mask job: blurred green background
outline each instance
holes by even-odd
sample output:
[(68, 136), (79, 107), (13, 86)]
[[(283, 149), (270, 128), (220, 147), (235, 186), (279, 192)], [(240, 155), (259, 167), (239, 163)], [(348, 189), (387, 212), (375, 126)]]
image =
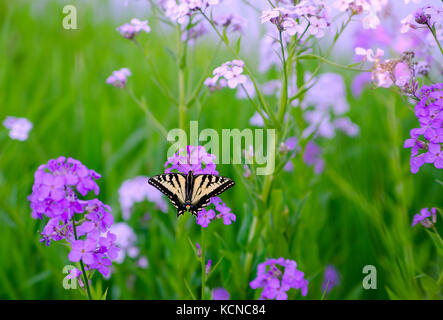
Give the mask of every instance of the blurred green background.
[[(87, 5), (78, 6), (79, 30), (62, 29), (62, 6), (68, 2), (48, 2), (42, 15), (32, 14), (31, 1), (0, 1), (0, 120), (9, 115), (29, 118), (35, 124), (26, 142), (10, 140), (4, 127), (0, 127), (0, 299), (76, 299), (82, 297), (77, 291), (63, 289), (63, 267), (69, 263), (65, 246), (55, 243), (48, 247), (38, 241), (44, 221), (32, 219), (27, 197), (31, 192), (34, 173), (38, 166), (61, 155), (73, 157), (101, 174), (99, 199), (112, 206), (115, 221), (122, 221), (117, 191), (124, 180), (138, 176), (162, 173), (168, 145), (156, 132), (126, 93), (104, 83), (113, 70), (126, 66), (133, 71), (128, 84), (139, 97), (145, 97), (154, 113), (168, 130), (178, 126), (177, 112), (152, 80), (150, 68), (140, 51), (114, 29), (125, 21), (98, 18)], [(232, 166), (218, 166), (220, 174), (239, 180), (234, 189), (221, 197), (237, 216), (237, 222), (227, 227), (218, 221), (208, 227), (208, 256), (214, 263), (223, 257), (221, 264), (209, 281), (208, 288), (225, 287), (233, 299), (258, 298), (257, 294), (247, 284), (255, 277), (256, 265), (270, 256), (294, 259), (310, 281), (307, 299), (321, 299), (323, 272), (326, 265), (333, 264), (341, 274), (341, 283), (328, 294), (329, 299), (437, 298), (441, 288), (434, 288), (441, 273), (441, 263), (432, 240), (421, 226), (411, 228), (412, 215), (424, 207), (443, 206), (442, 187), (434, 181), (442, 175), (432, 166), (424, 166), (416, 176), (409, 172), (409, 150), (403, 150), (402, 145), (416, 121), (406, 102), (395, 93), (388, 90), (367, 88), (358, 100), (347, 94), (351, 106), (350, 119), (360, 126), (360, 136), (353, 138), (342, 135), (324, 143), (326, 166), (325, 172), (306, 185), (314, 173), (298, 170), (280, 175), (277, 179), (288, 187), (282, 217), (260, 241), (251, 274), (243, 272), (244, 254), (251, 214), (248, 192)], [(137, 245), (150, 262), (147, 269), (140, 268), (128, 257), (123, 264), (115, 264), (110, 280), (94, 275), (93, 285), (109, 288), (108, 299), (189, 299), (190, 295), (184, 283), (185, 278), (196, 295), (199, 291), (200, 269), (189, 240), (194, 243), (200, 239), (200, 228), (191, 216), (186, 216), (186, 241), (175, 241), (176, 214), (170, 205), (168, 215), (155, 210), (149, 203), (138, 204), (129, 223), (137, 233)], [(199, 128), (246, 128), (254, 111), (248, 100), (236, 100), (234, 91), (224, 90), (211, 96), (202, 109)], [(177, 66), (167, 49), (175, 41), (174, 34), (152, 32), (139, 38), (148, 49), (164, 79), (173, 92), (177, 92)], [(197, 81), (210, 62), (215, 46), (206, 42), (193, 46), (189, 62), (193, 67), (188, 79)], [(377, 290), (364, 290), (362, 269), (366, 265), (377, 266)], [(323, 65), (323, 71), (339, 72), (345, 77), (348, 88), (354, 74)], [(223, 48), (211, 66), (233, 59)], [(300, 205), (301, 198), (295, 198), (290, 190), (296, 190), (297, 195), (309, 195), (304, 206)], [(147, 223), (142, 221), (145, 212), (150, 212), (151, 218)], [(279, 238), (284, 237), (286, 248), (278, 247)], [(245, 57), (253, 67), (257, 57)], [(154, 31), (159, 21), (150, 20)], [(195, 110), (191, 110), (190, 118), (197, 117)], [(302, 298), (298, 292), (289, 298)]]

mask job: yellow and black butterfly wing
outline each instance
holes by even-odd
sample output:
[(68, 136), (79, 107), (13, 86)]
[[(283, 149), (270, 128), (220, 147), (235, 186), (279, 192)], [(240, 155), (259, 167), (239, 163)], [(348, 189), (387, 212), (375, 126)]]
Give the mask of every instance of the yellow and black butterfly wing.
[(186, 203), (186, 176), (182, 174), (176, 173), (171, 173), (167, 174), (163, 174), (154, 176), (149, 179), (148, 183), (156, 188), (168, 197), (173, 206), (177, 209), (177, 215), (179, 216), (185, 212), (186, 212), (185, 201)]
[(195, 175), (193, 178), (193, 186), (190, 198), (191, 208), (190, 210), (192, 214), (197, 215), (199, 211), (200, 211), (209, 204), (211, 198), (216, 196), (220, 194), (235, 185), (235, 181), (225, 177), (208, 174), (202, 174), (200, 175)]

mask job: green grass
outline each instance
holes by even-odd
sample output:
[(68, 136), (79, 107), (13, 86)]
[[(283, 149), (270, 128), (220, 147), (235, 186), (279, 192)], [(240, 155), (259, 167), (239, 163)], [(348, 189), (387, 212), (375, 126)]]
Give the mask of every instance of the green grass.
[[(115, 69), (128, 66), (133, 72), (128, 83), (138, 97), (144, 96), (153, 112), (168, 130), (178, 126), (177, 110), (151, 79), (152, 71), (137, 48), (114, 31), (118, 23), (96, 18), (86, 6), (79, 7), (79, 30), (63, 30), (61, 23), (61, 4), (50, 3), (43, 16), (30, 15), (30, 5), (24, 1), (2, 1), (0, 7), (0, 120), (9, 115), (28, 117), (35, 125), (27, 142), (10, 141), (5, 128), (0, 129), (0, 299), (73, 299), (82, 297), (76, 291), (62, 289), (63, 267), (68, 263), (66, 247), (55, 242), (48, 248), (39, 242), (39, 233), (45, 222), (32, 220), (27, 196), (31, 193), (34, 173), (38, 166), (60, 155), (71, 156), (100, 173), (100, 200), (112, 206), (115, 221), (122, 221), (117, 190), (123, 181), (138, 175), (150, 175), (162, 172), (168, 145), (145, 118), (143, 113), (124, 92), (105, 84), (106, 77)], [(225, 165), (218, 167), (221, 174), (234, 177), (239, 183), (222, 197), (237, 216), (237, 222), (227, 228), (218, 221), (207, 229), (208, 257), (214, 263), (224, 258), (206, 285), (210, 288), (224, 286), (235, 299), (259, 297), (247, 284), (255, 277), (256, 265), (268, 257), (293, 258), (310, 281), (307, 299), (320, 299), (323, 293), (321, 287), (324, 267), (331, 262), (341, 273), (341, 284), (328, 295), (327, 299), (418, 299), (439, 298), (422, 275), (427, 274), (436, 281), (441, 277), (441, 260), (431, 239), (421, 226), (410, 228), (413, 214), (423, 207), (443, 206), (442, 187), (434, 181), (442, 178), (441, 173), (430, 166), (424, 166), (416, 176), (409, 172), (409, 151), (401, 148), (416, 120), (406, 104), (395, 93), (382, 89), (372, 90), (368, 88), (358, 100), (349, 95), (352, 120), (360, 126), (361, 132), (355, 139), (340, 135), (331, 141), (324, 141), (326, 170), (307, 185), (314, 174), (296, 165), (294, 173), (282, 173), (274, 183), (287, 188), (272, 190), (272, 217), (265, 216), (267, 230), (256, 242), (252, 273), (243, 272), (248, 231), (252, 220), (252, 205), (246, 188), (232, 166)], [(185, 234), (179, 237), (175, 234), (177, 219), (171, 207), (167, 215), (155, 210), (148, 203), (138, 205), (129, 223), (136, 230), (140, 251), (149, 258), (149, 267), (145, 270), (137, 267), (134, 260), (128, 259), (121, 265), (116, 264), (110, 281), (95, 275), (93, 285), (109, 288), (108, 299), (164, 299), (191, 298), (185, 280), (195, 296), (200, 297), (200, 267), (190, 244), (200, 240), (200, 229), (191, 216), (184, 216)], [(200, 129), (245, 128), (254, 111), (249, 101), (236, 99), (233, 91), (224, 90), (211, 96), (203, 107), (199, 123)], [(141, 37), (170, 91), (177, 93), (177, 66), (166, 47), (174, 48), (174, 36), (154, 33)], [(194, 67), (188, 77), (195, 83), (211, 61), (215, 47), (204, 42), (193, 48), (188, 62)], [(377, 266), (378, 290), (364, 290), (362, 269), (366, 265)], [(232, 58), (227, 51), (221, 50), (212, 67)], [(146, 210), (153, 218), (146, 224), (140, 222)], [(342, 72), (324, 65), (324, 71)], [(349, 85), (352, 74), (343, 73)], [(198, 117), (192, 109), (190, 119)], [(299, 293), (289, 297), (301, 299)]]

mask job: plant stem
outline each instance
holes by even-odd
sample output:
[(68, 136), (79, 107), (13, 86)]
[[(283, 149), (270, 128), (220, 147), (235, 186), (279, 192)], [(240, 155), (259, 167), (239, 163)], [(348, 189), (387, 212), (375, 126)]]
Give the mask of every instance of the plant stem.
[(443, 49), (439, 41), (436, 33), (434, 28), (429, 25), (429, 23), (426, 23), (426, 24), (430, 30), (439, 48), (442, 55), (443, 55)]
[[(81, 270), (82, 270), (84, 280), (86, 289), (87, 289), (87, 293), (89, 300), (93, 300), (92, 297), (90, 290), (88, 278), (86, 274), (86, 273), (82, 259), (80, 259)], [(75, 221), (74, 215), (72, 219), (74, 235), (75, 240), (78, 240), (77, 235)]]
[(156, 126), (159, 132), (166, 138), (167, 136), (167, 131), (154, 115), (152, 113), (146, 105), (147, 104), (141, 101), (136, 98), (132, 91), (128, 90), (127, 89), (128, 94), (141, 110), (145, 113), (146, 117), (148, 120), (153, 122), (154, 126)]
[(205, 291), (206, 281), (206, 275), (205, 256), (206, 247), (205, 238), (205, 234), (204, 229), (206, 229), (202, 227), (201, 230), (201, 243), (202, 241), (201, 250), (201, 275), (202, 279), (201, 290), (201, 300), (204, 300)]
[(179, 110), (179, 128), (186, 131), (186, 125), (187, 107), (185, 99), (186, 87), (185, 79), (186, 57), (186, 53), (187, 41), (184, 45), (181, 40), (182, 32), (179, 25), (177, 28), (177, 46), (179, 54), (178, 67), (179, 94), (179, 102), (178, 106)]
[[(274, 113), (272, 109), (270, 109), (265, 100), (260, 90), (259, 89), (256, 81), (250, 70), (245, 62), (244, 63), (244, 70), (246, 74), (250, 77), (258, 96), (259, 100), (260, 103), (264, 111), (269, 115), (273, 122), (276, 122), (276, 118)], [(230, 46), (228, 41), (218, 30), (214, 24), (211, 19), (209, 19), (201, 9), (200, 11), (203, 16), (209, 23), (214, 30), (225, 45), (230, 51), (233, 56), (237, 59), (243, 61), (239, 56), (237, 52)]]
[(286, 111), (287, 104), (288, 98), (288, 73), (284, 47), (282, 37), (282, 32), (283, 31), (279, 30), (279, 39), (281, 50), (283, 65), (283, 73), (284, 77), (283, 81), (280, 106), (278, 116), (278, 120), (280, 124), (283, 122)]
[[(332, 51), (338, 39), (346, 28), (350, 22), (352, 18), (351, 14), (348, 19), (342, 26), (335, 36), (333, 41), (331, 45), (328, 49), (327, 52), (323, 58), (325, 60), (328, 58)], [(321, 61), (316, 68), (312, 73), (312, 74), (308, 81), (307, 81), (300, 87), (294, 96), (289, 99), (291, 102), (297, 98), (298, 96), (315, 77), (320, 70), (321, 67), (324, 62), (325, 61)]]

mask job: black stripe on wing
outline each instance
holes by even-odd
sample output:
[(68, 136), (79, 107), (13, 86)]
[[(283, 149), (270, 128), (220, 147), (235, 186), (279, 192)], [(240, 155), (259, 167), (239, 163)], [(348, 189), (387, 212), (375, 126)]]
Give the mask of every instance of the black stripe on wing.
[(177, 194), (180, 189), (174, 188), (170, 188), (172, 187), (166, 185), (165, 186), (166, 182), (171, 183), (174, 187), (177, 182), (178, 188), (182, 187), (181, 186), (176, 173), (171, 174), (165, 174), (153, 176), (148, 180), (148, 183), (156, 188), (160, 191), (167, 196), (171, 203), (177, 210), (177, 214), (178, 216), (182, 214), (187, 210), (184, 208), (184, 204), (179, 198)]
[[(222, 179), (226, 181), (210, 192), (201, 196), (197, 203), (195, 203), (191, 213), (197, 216), (199, 211), (200, 211), (207, 206), (212, 198), (222, 193), (235, 185), (234, 181), (226, 177), (217, 176), (213, 175), (196, 175), (194, 177), (194, 181), (197, 176), (203, 176), (202, 183), (203, 185), (210, 176), (213, 180), (213, 183), (218, 183)], [(210, 183), (205, 186), (210, 188), (211, 184)], [(200, 187), (194, 185), (194, 187)]]

